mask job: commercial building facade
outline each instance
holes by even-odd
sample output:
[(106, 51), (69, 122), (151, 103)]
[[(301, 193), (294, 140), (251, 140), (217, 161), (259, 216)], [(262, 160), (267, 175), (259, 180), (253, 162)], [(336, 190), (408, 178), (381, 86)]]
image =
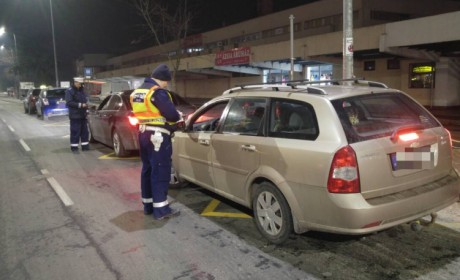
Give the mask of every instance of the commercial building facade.
[[(222, 93), (226, 89), (238, 84), (269, 82), (282, 82), (290, 79), (291, 62), (290, 43), (290, 16), (294, 15), (294, 54), (294, 80), (342, 78), (343, 22), (343, 0), (322, 0), (313, 3), (282, 11), (189, 37), (184, 40), (179, 66), (175, 75), (174, 90), (184, 97), (193, 98), (211, 98)], [(425, 106), (460, 106), (460, 29), (455, 27), (460, 25), (460, 2), (451, 0), (386, 0), (354, 0), (353, 5), (353, 36), (354, 76), (382, 82), (391, 87), (404, 90)], [(154, 47), (106, 59), (105, 64), (94, 68), (92, 77), (105, 82), (126, 81), (133, 87), (137, 86), (142, 78), (149, 75), (158, 63), (170, 63), (179, 55), (174, 51), (175, 41), (159, 47)], [(86, 63), (84, 59), (78, 62), (80, 72)]]

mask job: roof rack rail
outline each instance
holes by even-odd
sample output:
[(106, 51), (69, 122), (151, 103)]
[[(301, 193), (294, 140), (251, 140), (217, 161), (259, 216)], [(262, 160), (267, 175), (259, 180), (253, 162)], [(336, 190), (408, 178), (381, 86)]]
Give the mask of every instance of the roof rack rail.
[(293, 89), (296, 87), (291, 85), (276, 83), (258, 83), (254, 84), (248, 84), (238, 85), (223, 92), (223, 95), (232, 93), (238, 90), (254, 88), (272, 88), (273, 91), (279, 91), (279, 88), (288, 87), (289, 87)]
[(341, 82), (353, 82), (353, 84), (366, 85), (370, 87), (388, 88), (384, 83), (372, 81), (368, 81), (363, 78), (350, 78), (348, 79), (337, 79), (325, 80), (311, 81), (307, 79), (301, 80), (296, 80), (288, 81), (285, 83), (264, 83), (246, 84), (238, 85), (223, 92), (223, 95), (229, 94), (239, 90), (245, 89), (256, 88), (270, 88), (274, 91), (279, 91), (279, 88), (284, 88), (288, 87), (292, 89), (297, 89), (299, 86), (306, 85), (308, 93), (323, 94), (327, 94), (325, 90), (321, 88), (308, 86), (316, 84), (320, 85), (324, 84), (325, 85), (329, 84), (334, 85), (340, 85)]
[(348, 82), (346, 81), (352, 82), (355, 84), (366, 85), (370, 87), (375, 87), (388, 88), (384, 83), (372, 81), (368, 81), (363, 78), (350, 78), (348, 79), (342, 79), (320, 80), (311, 81), (307, 80), (295, 80), (287, 82), (287, 86), (288, 85), (295, 87), (299, 85), (320, 84), (326, 84), (339, 85), (341, 81), (342, 82)]

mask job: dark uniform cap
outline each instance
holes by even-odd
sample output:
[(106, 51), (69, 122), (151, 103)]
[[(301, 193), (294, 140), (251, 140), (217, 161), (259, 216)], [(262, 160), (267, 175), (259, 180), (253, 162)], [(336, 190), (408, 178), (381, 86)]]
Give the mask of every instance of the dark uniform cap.
[(171, 81), (171, 74), (169, 69), (167, 65), (165, 64), (161, 64), (155, 68), (152, 73), (152, 78), (157, 79), (163, 81)]

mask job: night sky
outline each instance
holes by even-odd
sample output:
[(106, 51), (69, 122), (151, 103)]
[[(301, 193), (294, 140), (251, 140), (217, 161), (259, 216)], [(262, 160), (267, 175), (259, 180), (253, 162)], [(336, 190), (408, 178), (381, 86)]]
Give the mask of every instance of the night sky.
[[(145, 29), (143, 20), (128, 0), (52, 0), (59, 75), (61, 81), (70, 80), (74, 73), (73, 61), (84, 53), (109, 53), (118, 55), (151, 46), (153, 41), (149, 33)], [(0, 26), (5, 26), (8, 34), (0, 37), (0, 43), (9, 46), (13, 46), (12, 33), (16, 35), (19, 56), (40, 57), (37, 63), (43, 64), (44, 69), (51, 68), (52, 76), (50, 81), (54, 81), (54, 67), (50, 9), (50, 0), (0, 0)], [(195, 11), (197, 15), (192, 24), (189, 34), (204, 32), (226, 25), (233, 24), (257, 16), (257, 0), (233, 0), (229, 1), (213, 0), (189, 0), (188, 6)], [(277, 11), (311, 2), (311, 0), (274, 0), (274, 10)]]

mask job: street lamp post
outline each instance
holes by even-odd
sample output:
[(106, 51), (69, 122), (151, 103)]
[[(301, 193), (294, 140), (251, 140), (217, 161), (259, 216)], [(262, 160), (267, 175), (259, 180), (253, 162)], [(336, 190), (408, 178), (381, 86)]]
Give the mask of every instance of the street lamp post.
[[(11, 33), (13, 34), (14, 46), (14, 61), (16, 68), (15, 75), (16, 73), (15, 78), (17, 79), (15, 87), (16, 88), (17, 98), (20, 98), (20, 92), (19, 94), (20, 84), (19, 65), (18, 54), (17, 47), (17, 43), (15, 33)], [(6, 27), (1, 27), (0, 30), (0, 36), (1, 36), (6, 33), (5, 28)]]
[(54, 21), (53, 17), (52, 0), (50, 0), (50, 7), (51, 21), (52, 31), (53, 45), (54, 57), (55, 71), (56, 87), (59, 87), (59, 80), (58, 73), (57, 60), (56, 47), (55, 40)]

